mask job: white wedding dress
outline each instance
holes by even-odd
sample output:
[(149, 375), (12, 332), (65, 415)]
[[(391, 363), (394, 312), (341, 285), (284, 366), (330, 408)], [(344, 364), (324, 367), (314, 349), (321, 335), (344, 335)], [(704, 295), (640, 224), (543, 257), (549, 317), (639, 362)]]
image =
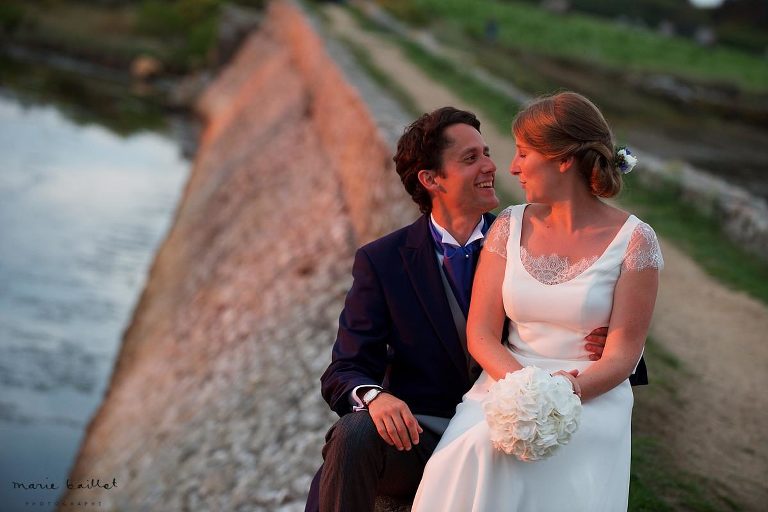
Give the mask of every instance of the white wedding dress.
[[(628, 379), (607, 393), (584, 403), (579, 429), (568, 444), (558, 449), (551, 458), (534, 462), (523, 462), (492, 447), (481, 403), (494, 381), (484, 371), (476, 383), (465, 395), (426, 468), (413, 505), (413, 512), (459, 511), (468, 512), (532, 511), (615, 512), (627, 509), (630, 468), (630, 428), (633, 394)], [(507, 258), (502, 288), (503, 302), (507, 316), (512, 320), (508, 342), (509, 350), (524, 367), (534, 365), (549, 371), (577, 369), (583, 371), (591, 365), (583, 338), (595, 328), (609, 324), (614, 288), (621, 272), (662, 267), (663, 263), (655, 232), (634, 216), (630, 216), (602, 255), (572, 263), (555, 255), (532, 258), (520, 245), (521, 221), (526, 205), (516, 205), (503, 211), (490, 230), (484, 249)]]

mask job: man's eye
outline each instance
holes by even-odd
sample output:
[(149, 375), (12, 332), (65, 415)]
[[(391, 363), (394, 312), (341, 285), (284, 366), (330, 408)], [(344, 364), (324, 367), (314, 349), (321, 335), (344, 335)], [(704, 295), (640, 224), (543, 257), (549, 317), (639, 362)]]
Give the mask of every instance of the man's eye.
[(471, 155), (467, 157), (466, 157), (465, 161), (470, 162), (475, 160), (476, 158), (476, 156), (475, 155)]

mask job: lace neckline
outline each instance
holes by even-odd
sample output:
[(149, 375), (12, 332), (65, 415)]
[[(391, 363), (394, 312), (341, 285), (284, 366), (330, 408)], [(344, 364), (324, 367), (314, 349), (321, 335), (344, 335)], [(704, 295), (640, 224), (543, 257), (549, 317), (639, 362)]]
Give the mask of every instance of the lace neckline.
[(630, 214), (601, 254), (580, 259), (571, 264), (567, 258), (556, 254), (532, 256), (522, 244), (522, 223), (527, 203), (521, 213), (517, 229), (517, 233), (519, 250), (517, 256), (522, 267), (533, 279), (545, 285), (558, 285), (573, 280), (580, 276), (606, 255), (611, 247), (619, 240), (620, 236), (629, 224), (634, 215)]
[(533, 256), (521, 245), (520, 252), (520, 258), (522, 265), (531, 277), (545, 285), (557, 285), (571, 280), (583, 273), (599, 259), (599, 256), (594, 256), (587, 258), (582, 258), (571, 264), (568, 257), (562, 257), (556, 254)]

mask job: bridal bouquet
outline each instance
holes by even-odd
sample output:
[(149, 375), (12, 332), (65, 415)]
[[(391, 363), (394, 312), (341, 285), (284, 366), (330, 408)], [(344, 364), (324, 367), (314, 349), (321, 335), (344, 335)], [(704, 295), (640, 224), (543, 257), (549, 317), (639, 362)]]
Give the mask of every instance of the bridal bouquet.
[(523, 461), (533, 461), (550, 457), (559, 446), (567, 444), (578, 427), (582, 407), (580, 399), (574, 394), (570, 383), (564, 376), (553, 376), (539, 368), (532, 366), (506, 375), (491, 387), (483, 404), (487, 422), (490, 428), (490, 436), (494, 447)]

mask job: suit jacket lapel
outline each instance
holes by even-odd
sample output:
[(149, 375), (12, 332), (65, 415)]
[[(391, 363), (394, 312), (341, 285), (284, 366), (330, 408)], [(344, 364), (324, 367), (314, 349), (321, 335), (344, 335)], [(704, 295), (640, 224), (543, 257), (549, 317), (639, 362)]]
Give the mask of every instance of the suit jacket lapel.
[(405, 246), (401, 247), (401, 254), (405, 269), (408, 274), (414, 290), (425, 312), (444, 347), (449, 354), (451, 359), (462, 375), (467, 374), (467, 364), (453, 320), (452, 315), (438, 266), (434, 248), (428, 229), (429, 216), (424, 215), (412, 225), (411, 224)]

